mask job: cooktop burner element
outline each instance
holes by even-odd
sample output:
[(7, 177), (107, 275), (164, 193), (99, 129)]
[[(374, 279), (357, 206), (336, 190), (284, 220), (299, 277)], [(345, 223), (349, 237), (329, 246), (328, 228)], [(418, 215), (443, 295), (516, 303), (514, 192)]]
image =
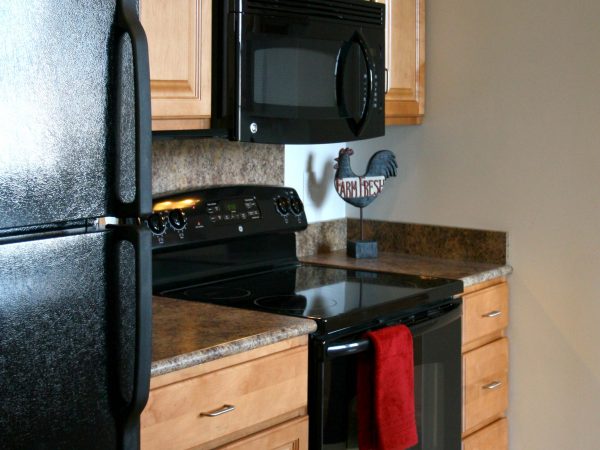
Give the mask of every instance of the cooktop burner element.
[(241, 288), (236, 288), (217, 286), (203, 286), (185, 290), (183, 294), (186, 297), (192, 300), (196, 300), (208, 302), (215, 301), (231, 301), (244, 299), (250, 297), (251, 293), (249, 290)]
[(289, 295), (281, 295), (261, 297), (254, 300), (254, 304), (259, 307), (283, 314), (290, 313), (310, 317), (316, 316), (317, 317), (330, 314), (330, 309), (339, 303), (334, 300), (321, 297), (314, 297), (310, 299), (303, 295)]

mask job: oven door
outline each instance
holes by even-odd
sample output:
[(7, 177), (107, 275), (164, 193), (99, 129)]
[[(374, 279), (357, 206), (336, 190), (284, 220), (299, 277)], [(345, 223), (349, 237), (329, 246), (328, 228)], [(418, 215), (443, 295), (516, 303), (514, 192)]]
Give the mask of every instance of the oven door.
[[(415, 408), (419, 443), (411, 449), (432, 450), (461, 450), (461, 305), (455, 302), (437, 317), (409, 326), (413, 335), (414, 358)], [(324, 357), (320, 360), (313, 358), (312, 373), (309, 412), (311, 420), (310, 439), (310, 450), (322, 449), (331, 450), (358, 449), (356, 402), (356, 374), (357, 354), (370, 348), (359, 335), (327, 343), (312, 341), (313, 356), (318, 353)]]
[(342, 22), (320, 20), (312, 16), (277, 16), (250, 14), (236, 14), (240, 31), (237, 82), (239, 89), (238, 109), (236, 129), (238, 140), (254, 142), (298, 144), (338, 142), (384, 135), (384, 85), (383, 81), (384, 73), (384, 27), (364, 27)]

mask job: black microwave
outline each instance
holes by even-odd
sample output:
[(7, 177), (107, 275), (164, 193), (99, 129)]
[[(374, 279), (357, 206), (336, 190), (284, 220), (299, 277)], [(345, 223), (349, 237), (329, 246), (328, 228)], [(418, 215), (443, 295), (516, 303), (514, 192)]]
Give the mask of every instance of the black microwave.
[(385, 130), (384, 98), (385, 94), (385, 5), (365, 0), (213, 0), (213, 27), (212, 128), (228, 129), (229, 139), (250, 142), (286, 144), (309, 144), (343, 142), (382, 136)]

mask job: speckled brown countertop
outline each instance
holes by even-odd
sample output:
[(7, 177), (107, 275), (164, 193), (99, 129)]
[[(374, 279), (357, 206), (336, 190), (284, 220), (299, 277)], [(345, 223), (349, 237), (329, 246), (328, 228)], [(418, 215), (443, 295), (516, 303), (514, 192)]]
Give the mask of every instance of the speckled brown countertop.
[(345, 249), (333, 252), (301, 257), (301, 261), (305, 262), (345, 268), (368, 270), (381, 272), (402, 273), (457, 279), (462, 280), (465, 288), (473, 285), (510, 274), (512, 270), (511, 266), (488, 263), (469, 262), (436, 258), (416, 256), (390, 252), (379, 252), (378, 258), (372, 259), (355, 259), (347, 256)]
[(311, 333), (316, 330), (316, 323), (312, 320), (232, 308), (196, 302), (191, 302), (158, 297), (153, 297), (153, 317), (152, 360), (151, 376), (156, 376), (270, 344), (286, 339)]

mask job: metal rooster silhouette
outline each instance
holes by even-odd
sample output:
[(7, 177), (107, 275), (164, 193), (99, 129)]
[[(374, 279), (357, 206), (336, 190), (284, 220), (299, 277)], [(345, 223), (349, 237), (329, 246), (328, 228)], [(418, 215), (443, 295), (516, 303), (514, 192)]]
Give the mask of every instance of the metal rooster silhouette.
[(381, 150), (372, 155), (368, 163), (366, 171), (362, 176), (356, 175), (353, 171), (350, 164), (350, 158), (355, 152), (350, 148), (342, 148), (339, 152), (338, 158), (335, 158), (336, 163), (334, 167), (336, 170), (334, 182), (336, 191), (342, 199), (356, 207), (361, 208), (361, 217), (362, 215), (362, 209), (370, 204), (382, 192), (385, 180), (389, 177), (396, 176), (397, 164), (394, 154), (388, 150)]

